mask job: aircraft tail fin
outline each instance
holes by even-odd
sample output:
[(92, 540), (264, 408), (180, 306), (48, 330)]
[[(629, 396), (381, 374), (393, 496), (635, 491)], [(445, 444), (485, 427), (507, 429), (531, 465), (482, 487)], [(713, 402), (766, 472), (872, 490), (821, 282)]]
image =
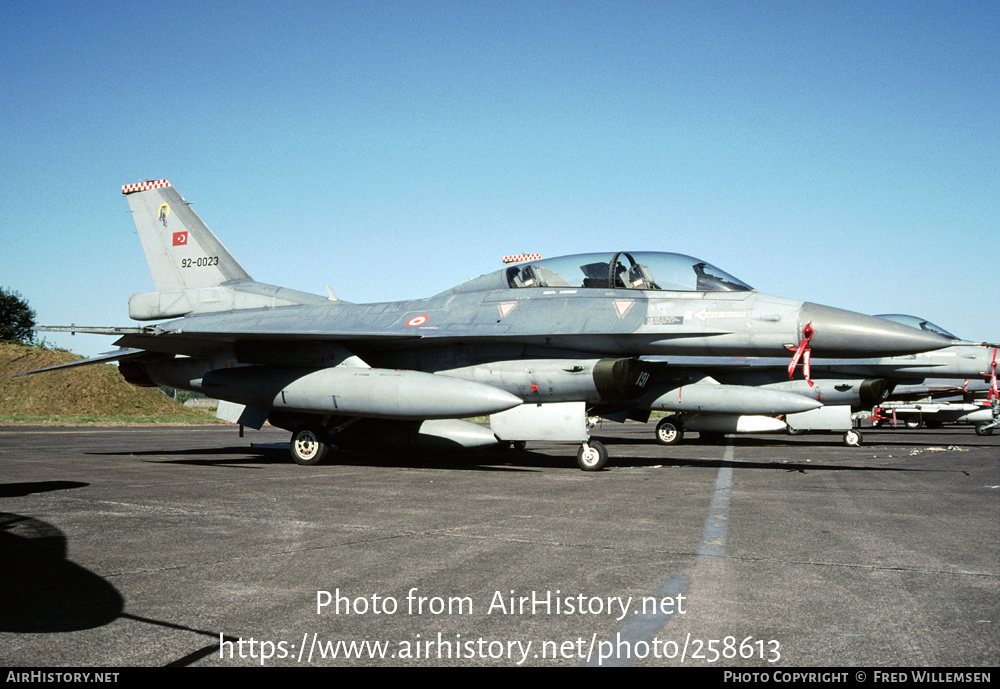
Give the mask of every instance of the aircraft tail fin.
[(234, 280), (250, 279), (249, 275), (166, 179), (122, 186), (122, 192), (127, 197), (157, 292), (164, 292), (215, 287)]
[(166, 179), (124, 185), (121, 192), (127, 197), (155, 286), (156, 292), (133, 294), (129, 302), (130, 317), (136, 320), (153, 320), (178, 317), (193, 313), (324, 303), (328, 301), (326, 297), (256, 282), (250, 276)]

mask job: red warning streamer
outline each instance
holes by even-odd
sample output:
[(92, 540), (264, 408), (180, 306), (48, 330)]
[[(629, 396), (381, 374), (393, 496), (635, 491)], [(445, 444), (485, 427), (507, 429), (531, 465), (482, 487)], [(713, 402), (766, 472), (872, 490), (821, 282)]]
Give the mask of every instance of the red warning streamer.
[(815, 331), (810, 322), (806, 324), (802, 331), (803, 335), (803, 339), (796, 349), (788, 368), (789, 376), (789, 380), (793, 379), (795, 370), (801, 358), (803, 361), (803, 369), (805, 379), (811, 388), (814, 384), (811, 380), (810, 362), (811, 358), (811, 350), (808, 346)]
[(994, 352), (991, 366), (990, 387), (987, 400), (991, 402), (995, 399), (1000, 398), (1000, 391), (998, 391), (997, 374), (997, 352), (998, 348), (994, 346)]

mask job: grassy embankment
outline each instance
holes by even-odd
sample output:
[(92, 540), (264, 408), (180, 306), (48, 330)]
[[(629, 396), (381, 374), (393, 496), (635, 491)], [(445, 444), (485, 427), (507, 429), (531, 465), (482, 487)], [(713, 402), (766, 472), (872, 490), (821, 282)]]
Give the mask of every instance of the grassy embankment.
[(69, 352), (0, 342), (0, 424), (48, 424), (52, 425), (157, 423), (200, 424), (218, 422), (210, 412), (177, 404), (158, 388), (144, 388), (131, 385), (123, 379), (114, 365), (98, 364), (14, 378), (16, 374), (81, 359), (78, 355)]

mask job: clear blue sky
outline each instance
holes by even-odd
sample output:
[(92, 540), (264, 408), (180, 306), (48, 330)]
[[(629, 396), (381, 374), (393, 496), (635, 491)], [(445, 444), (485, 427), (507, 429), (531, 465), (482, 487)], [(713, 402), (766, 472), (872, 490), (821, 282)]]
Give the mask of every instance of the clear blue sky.
[[(120, 185), (167, 177), (256, 279), (321, 294), (329, 283), (343, 300), (362, 302), (427, 296), (498, 267), (504, 254), (537, 251), (545, 256), (617, 249), (674, 251), (702, 257), (765, 292), (871, 313), (900, 312), (921, 315), (968, 339), (999, 341), (997, 248), (1000, 232), (1000, 2), (894, 2), (488, 2), (64, 2), (0, 0), (0, 284), (26, 295), (42, 324), (128, 325), (127, 297), (153, 288)], [(111, 348), (112, 338), (47, 335), (48, 340), (88, 356)]]

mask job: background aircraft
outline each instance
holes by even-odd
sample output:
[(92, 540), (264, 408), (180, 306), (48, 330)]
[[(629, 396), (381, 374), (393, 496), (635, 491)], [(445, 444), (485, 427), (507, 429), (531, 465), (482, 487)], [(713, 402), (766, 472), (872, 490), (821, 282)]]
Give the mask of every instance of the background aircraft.
[[(119, 350), (71, 365), (117, 360), (122, 375), (133, 384), (195, 390), (221, 400), (219, 416), (258, 428), (266, 421), (292, 432), (291, 455), (300, 465), (323, 462), (333, 444), (342, 447), (480, 446), (493, 443), (544, 440), (581, 443), (577, 461), (584, 470), (601, 469), (607, 461), (606, 448), (589, 437), (588, 410), (647, 408), (778, 414), (816, 409), (821, 403), (802, 394), (755, 385), (733, 385), (707, 377), (698, 367), (673, 362), (674, 356), (788, 356), (808, 362), (812, 353), (830, 357), (897, 356), (944, 347), (952, 342), (944, 336), (845, 310), (763, 294), (707, 262), (678, 254), (627, 252), (579, 255), (519, 263), (469, 281), (427, 299), (354, 305), (337, 299), (331, 288), (325, 297), (254, 281), (166, 179), (123, 186), (157, 290), (131, 296), (129, 315), (139, 321), (175, 320), (144, 327), (39, 328), (119, 335)], [(351, 266), (351, 279), (381, 279), (378, 260)], [(490, 415), (490, 428), (462, 420), (479, 415)], [(667, 361), (643, 361), (647, 355), (667, 356)], [(427, 270), (448, 269), (447, 260)]]
[[(828, 414), (834, 421), (832, 427), (824, 426), (824, 420), (814, 424), (810, 418), (820, 414), (809, 409), (810, 414), (790, 414), (786, 419), (787, 425), (775, 419), (743, 418), (739, 415), (712, 414), (710, 409), (666, 418), (659, 422), (656, 432), (657, 440), (665, 445), (680, 442), (685, 430), (697, 430), (704, 436), (714, 438), (725, 432), (766, 432), (790, 429), (843, 430), (846, 444), (861, 444), (861, 434), (851, 428), (850, 411), (868, 411), (885, 402), (897, 392), (926, 397), (934, 393), (951, 395), (980, 390), (995, 397), (997, 347), (988, 344), (964, 341), (929, 321), (910, 315), (888, 314), (877, 317), (940, 335), (952, 341), (949, 347), (922, 353), (863, 359), (812, 359), (800, 374), (786, 359), (771, 357), (671, 357), (671, 363), (701, 370), (724, 384), (794, 394), (815, 400), (830, 409)], [(968, 421), (978, 423), (977, 432), (989, 432), (993, 426), (979, 412)], [(960, 416), (964, 418), (971, 410), (965, 410)]]
[(874, 408), (872, 415), (872, 425), (876, 427), (885, 426), (915, 428), (923, 426), (937, 428), (946, 423), (961, 423), (974, 424), (977, 435), (990, 435), (1000, 424), (1000, 399), (998, 395), (996, 375), (997, 350), (994, 346), (987, 377), (982, 378), (944, 379), (929, 379), (918, 383), (906, 382), (895, 386), (888, 399)]
[(939, 428), (945, 424), (973, 424), (977, 435), (990, 435), (996, 426), (992, 404), (981, 402), (968, 402), (960, 400), (946, 400), (922, 399), (911, 401), (903, 401), (889, 400), (873, 408), (871, 423), (873, 427), (903, 427), (914, 429), (923, 426), (930, 428)]

